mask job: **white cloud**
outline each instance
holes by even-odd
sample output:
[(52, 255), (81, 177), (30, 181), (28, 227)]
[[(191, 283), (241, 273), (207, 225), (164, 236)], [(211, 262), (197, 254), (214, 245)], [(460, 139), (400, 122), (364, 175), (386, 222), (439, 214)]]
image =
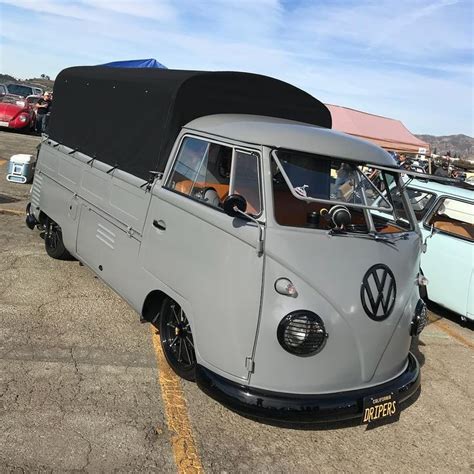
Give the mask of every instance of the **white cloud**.
[(83, 20), (93, 21), (97, 18), (97, 14), (94, 12), (86, 9), (81, 5), (71, 2), (66, 2), (58, 0), (46, 0), (42, 1), (32, 0), (1, 0), (0, 3), (20, 8), (25, 10), (29, 10), (41, 14), (59, 16), (73, 18)]
[(82, 0), (82, 3), (90, 7), (106, 10), (122, 14), (146, 18), (163, 21), (173, 20), (176, 15), (175, 9), (169, 0), (142, 0), (138, 1), (130, 0)]
[[(220, 0), (162, 0), (85, 0), (70, 2), (55, 0), (0, 0), (11, 8), (14, 4), (16, 14), (9, 16), (0, 35), (3, 60), (2, 69), (24, 76), (42, 73), (53, 75), (66, 66), (77, 64), (98, 64), (112, 60), (154, 57), (169, 67), (199, 69), (244, 70), (271, 75), (298, 85), (323, 100), (401, 119), (413, 131), (438, 133), (457, 132), (472, 133), (472, 15), (473, 3), (468, 1), (392, 0), (347, 2), (337, 1), (318, 4), (310, 0), (293, 2), (274, 0), (242, 0), (235, 2)], [(24, 37), (23, 31), (34, 31), (34, 39)]]
[(175, 16), (175, 10), (170, 1), (166, 0), (83, 0), (79, 1), (59, 0), (1, 0), (2, 3), (44, 14), (48, 14), (90, 21), (106, 22), (112, 18), (106, 18), (106, 11), (138, 17), (147, 18), (155, 20), (166, 21), (172, 20)]

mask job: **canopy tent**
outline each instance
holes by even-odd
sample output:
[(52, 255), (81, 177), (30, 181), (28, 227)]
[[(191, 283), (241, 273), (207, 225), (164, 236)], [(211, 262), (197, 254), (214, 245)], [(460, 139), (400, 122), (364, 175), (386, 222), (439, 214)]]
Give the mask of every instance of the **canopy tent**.
[(403, 124), (401, 121), (335, 105), (326, 104), (331, 113), (333, 129), (358, 137), (368, 140), (388, 150), (392, 150), (401, 153), (430, 155), (430, 145), (414, 136)]
[[(193, 119), (208, 115), (223, 113), (262, 115), (298, 121), (331, 129), (331, 115), (325, 105), (307, 93), (289, 84), (270, 77), (240, 72), (211, 72), (145, 68), (136, 69), (91, 66), (64, 69), (57, 77), (54, 87), (54, 108), (49, 127), (49, 136), (54, 140), (117, 168), (147, 180), (150, 170), (163, 171), (175, 140), (182, 127)], [(77, 104), (88, 104), (82, 108)]]
[(131, 60), (117, 61), (104, 64), (102, 66), (117, 68), (155, 68), (168, 69), (163, 64), (159, 63), (156, 59), (151, 58), (149, 59), (143, 59)]

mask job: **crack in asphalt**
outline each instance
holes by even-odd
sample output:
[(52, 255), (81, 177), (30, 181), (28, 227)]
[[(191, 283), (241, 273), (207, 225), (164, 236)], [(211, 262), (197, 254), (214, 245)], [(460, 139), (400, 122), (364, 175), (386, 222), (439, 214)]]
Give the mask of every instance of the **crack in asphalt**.
[(75, 429), (71, 429), (71, 431), (75, 432), (77, 435), (87, 443), (87, 452), (85, 455), (85, 464), (78, 469), (81, 471), (86, 471), (90, 464), (90, 456), (92, 452), (92, 444), (90, 440), (79, 431)]

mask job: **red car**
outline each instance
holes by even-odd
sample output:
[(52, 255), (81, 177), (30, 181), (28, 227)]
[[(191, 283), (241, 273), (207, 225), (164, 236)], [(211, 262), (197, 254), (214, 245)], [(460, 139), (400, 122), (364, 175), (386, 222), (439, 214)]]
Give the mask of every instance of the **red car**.
[(35, 109), (34, 105), (40, 97), (32, 96), (25, 98), (21, 96), (10, 94), (6, 94), (0, 97), (0, 127), (6, 127), (19, 130), (28, 131), (33, 130), (35, 123)]

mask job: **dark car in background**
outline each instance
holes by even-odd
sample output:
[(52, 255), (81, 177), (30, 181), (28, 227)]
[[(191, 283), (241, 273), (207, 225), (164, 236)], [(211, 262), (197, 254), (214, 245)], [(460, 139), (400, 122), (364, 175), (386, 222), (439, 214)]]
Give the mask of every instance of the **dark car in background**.
[(25, 97), (25, 98), (31, 95), (38, 96), (43, 95), (43, 90), (42, 88), (25, 84), (11, 83), (4, 84), (0, 84), (0, 97), (8, 94), (12, 94), (18, 96)]

